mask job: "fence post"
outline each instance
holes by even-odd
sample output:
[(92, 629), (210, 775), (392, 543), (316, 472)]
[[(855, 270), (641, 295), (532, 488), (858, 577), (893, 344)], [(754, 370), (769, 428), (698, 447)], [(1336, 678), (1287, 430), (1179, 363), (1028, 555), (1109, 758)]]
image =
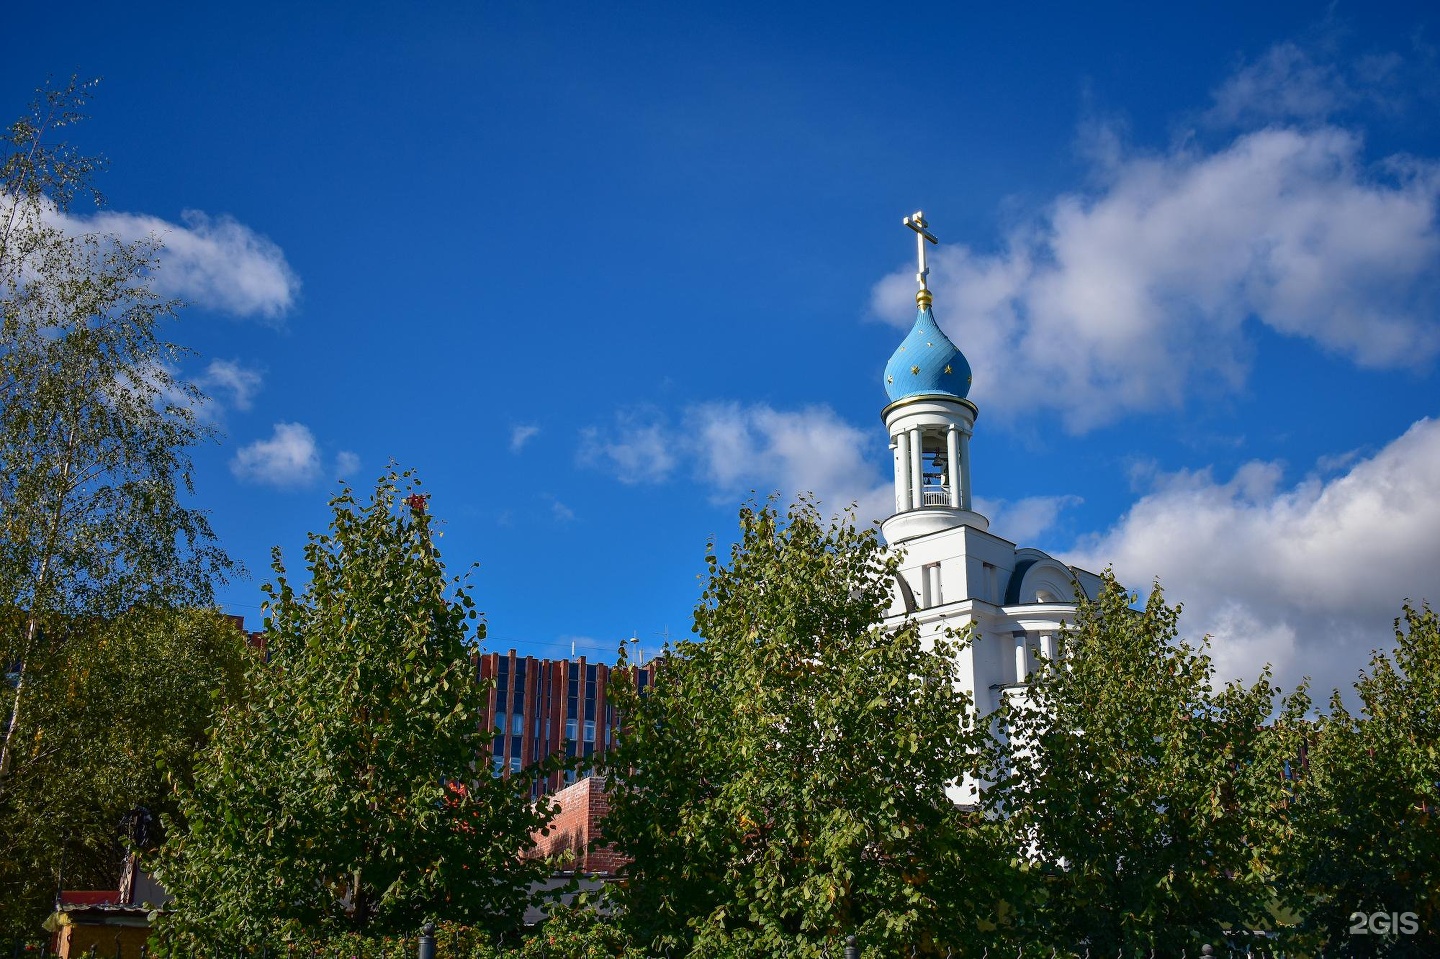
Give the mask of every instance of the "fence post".
[(845, 959), (859, 959), (859, 952), (855, 935), (849, 935), (846, 939), (845, 953), (844, 954)]
[(435, 927), (432, 922), (427, 921), (422, 927), (418, 945), (418, 959), (435, 959), (435, 948), (436, 944), (434, 935)]

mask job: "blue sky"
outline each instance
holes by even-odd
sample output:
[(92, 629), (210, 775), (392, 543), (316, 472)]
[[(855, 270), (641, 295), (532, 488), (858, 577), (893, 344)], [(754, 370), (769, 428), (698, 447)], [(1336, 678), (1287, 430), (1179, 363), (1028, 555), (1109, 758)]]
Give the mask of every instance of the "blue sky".
[(206, 412), (226, 438), (196, 455), (199, 501), (252, 578), (223, 591), (225, 606), (256, 624), (273, 545), (297, 571), (306, 531), (324, 527), (338, 477), (367, 487), (392, 458), (424, 477), (452, 572), (479, 563), (472, 583), (495, 649), (608, 657), (632, 633), (650, 648), (688, 630), (708, 539), (727, 542), (748, 491), (808, 489), (877, 514), (888, 495), (881, 368), (913, 318), (913, 238), (899, 220), (922, 207), (943, 243), (932, 260), (936, 315), (975, 368), (974, 488), (994, 532), (1145, 586), (1157, 577), (1186, 608), (1186, 633), (1212, 632), (1222, 672), (1251, 678), (1267, 660), (1287, 688), (1309, 673), (1322, 688), (1350, 682), (1407, 598), (1440, 600), (1440, 221), (1440, 17), (1422, 4), (1024, 5), (502, 4), (252, 5), (26, 5), (9, 13), (0, 87), (16, 116), (46, 76), (104, 77), (76, 143), (108, 155), (106, 228), (166, 239), (159, 282), (192, 304), (171, 336), (198, 351), (182, 370), (215, 396)]

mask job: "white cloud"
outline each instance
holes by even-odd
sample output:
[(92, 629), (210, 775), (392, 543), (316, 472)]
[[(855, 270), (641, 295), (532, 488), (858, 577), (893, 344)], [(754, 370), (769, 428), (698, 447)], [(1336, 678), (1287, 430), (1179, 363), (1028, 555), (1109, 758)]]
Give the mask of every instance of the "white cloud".
[[(1132, 412), (1180, 407), (1189, 396), (1235, 391), (1248, 376), (1251, 346), (1244, 327), (1252, 317), (1284, 335), (1304, 338), (1369, 368), (1428, 365), (1440, 350), (1440, 225), (1440, 162), (1397, 156), (1367, 167), (1359, 135), (1331, 125), (1306, 130), (1271, 128), (1241, 136), (1217, 153), (1179, 147), (1157, 156), (1119, 156), (1098, 172), (1104, 185), (1091, 193), (1059, 195), (1038, 221), (1010, 234), (1001, 253), (983, 254), (959, 245), (941, 245), (931, 257), (937, 317), (977, 371), (972, 396), (1004, 416), (1036, 412), (1056, 415), (1071, 432), (1082, 432)], [(913, 268), (907, 267), (877, 283), (872, 295), (874, 312), (902, 327), (913, 322)]]
[(238, 450), (230, 464), (232, 473), (241, 481), (280, 487), (293, 487), (305, 485), (317, 478), (321, 469), (319, 452), (313, 435), (307, 427), (298, 423), (276, 423), (270, 439), (256, 441)]
[(1295, 42), (1283, 42), (1271, 48), (1255, 62), (1242, 65), (1213, 95), (1214, 105), (1206, 118), (1218, 123), (1231, 124), (1273, 120), (1278, 118), (1323, 119), (1351, 101), (1355, 95), (1336, 64), (1316, 58)]
[[(593, 428), (582, 431), (581, 462), (607, 470), (624, 482), (636, 482), (637, 472), (650, 482), (664, 482), (680, 464), (687, 464), (689, 476), (709, 490), (714, 501), (734, 500), (754, 491), (762, 497), (776, 490), (789, 501), (801, 493), (814, 493), (822, 510), (834, 514), (855, 503), (857, 520), (865, 525), (894, 513), (894, 480), (865, 457), (884, 436), (854, 426), (823, 405), (780, 411), (765, 403), (712, 402), (689, 405), (674, 420), (655, 413), (645, 418), (630, 415), (617, 417), (616, 427), (606, 433)], [(1026, 543), (1052, 527), (1062, 510), (1082, 501), (1079, 497), (1066, 495), (977, 501), (977, 508), (991, 519), (993, 528), (1009, 538)], [(664, 468), (636, 468), (635, 463), (658, 463)]]
[(857, 502), (857, 518), (866, 523), (893, 513), (893, 482), (885, 482), (876, 467), (865, 460), (864, 452), (877, 442), (875, 433), (863, 431), (846, 422), (827, 406), (812, 406), (797, 410), (777, 410), (766, 404), (708, 403), (687, 408), (681, 433), (691, 445), (695, 474), (719, 495), (732, 496), (754, 489), (762, 495), (776, 489), (789, 498), (803, 492), (814, 493), (825, 510), (836, 512)]
[(618, 416), (615, 429), (605, 434), (595, 427), (581, 430), (581, 443), (577, 459), (583, 464), (602, 468), (626, 484), (656, 483), (666, 481), (675, 466), (678, 449), (685, 438), (670, 435), (662, 417), (657, 414), (627, 413)]
[(521, 451), (528, 441), (540, 432), (540, 427), (533, 425), (518, 425), (512, 428), (510, 444), (510, 448), (513, 453), (517, 453)]
[[(97, 234), (131, 242), (153, 237), (163, 243), (153, 274), (153, 289), (163, 296), (174, 296), (198, 306), (242, 316), (258, 316), (276, 321), (294, 305), (301, 283), (277, 244), (226, 214), (214, 217), (197, 210), (183, 211), (179, 225), (152, 215), (104, 210), (87, 216), (61, 212), (49, 200), (41, 200), (38, 214), (44, 222), (72, 236)], [(10, 197), (0, 197), (0, 213), (10, 209)]]
[(188, 210), (182, 213), (183, 226), (144, 214), (102, 212), (86, 219), (65, 218), (82, 230), (109, 233), (131, 241), (154, 235), (164, 243), (156, 273), (157, 290), (204, 307), (244, 316), (257, 315), (275, 320), (291, 308), (299, 291), (299, 281), (278, 245), (228, 216), (212, 217), (200, 211)]
[(1395, 53), (1374, 53), (1343, 64), (1325, 55), (1324, 48), (1287, 41), (1275, 45), (1254, 61), (1242, 64), (1213, 94), (1213, 105), (1203, 117), (1208, 123), (1231, 126), (1256, 125), (1290, 120), (1323, 121), (1339, 113), (1361, 106), (1392, 111), (1399, 110), (1411, 84), (1410, 65)]
[(169, 407), (188, 410), (199, 419), (205, 419), (206, 408), (203, 402), (197, 403), (193, 397), (186, 394), (184, 382), (181, 378), (179, 369), (173, 364), (162, 361), (149, 361), (127, 372), (117, 375), (113, 382), (110, 398), (113, 403), (132, 402), (151, 405), (158, 409)]
[(1207, 472), (1183, 472), (1164, 477), (1107, 532), (1078, 546), (1065, 560), (1095, 570), (1112, 563), (1121, 581), (1142, 592), (1158, 576), (1170, 600), (1184, 602), (1186, 633), (1213, 633), (1217, 668), (1223, 678), (1254, 678), (1265, 663), (1272, 663), (1283, 686), (1292, 688), (1304, 674), (1313, 676), (1323, 697), (1333, 687), (1348, 688), (1374, 648), (1389, 647), (1402, 599), (1440, 601), (1440, 421), (1424, 418), (1369, 459), (1357, 460), (1347, 473), (1326, 479), (1314, 475), (1286, 488), (1278, 464), (1256, 461), (1242, 466), (1228, 481), (1218, 482)]
[(334, 468), (339, 478), (348, 480), (354, 477), (362, 465), (359, 456), (352, 451), (342, 450), (336, 454)]
[(211, 360), (204, 373), (198, 379), (198, 384), (209, 393), (225, 392), (228, 404), (238, 410), (247, 410), (251, 408), (254, 396), (263, 384), (263, 376), (260, 371), (243, 366), (238, 360)]
[(1013, 501), (994, 500), (977, 497), (975, 501), (975, 509), (989, 519), (991, 530), (1002, 537), (1021, 545), (1031, 544), (1052, 528), (1063, 510), (1084, 502), (1080, 497), (1072, 495), (1032, 496)]
[(766, 404), (711, 403), (688, 406), (676, 420), (657, 413), (619, 415), (614, 428), (604, 431), (594, 428), (583, 430), (579, 461), (604, 470), (626, 483), (666, 481), (684, 463), (690, 476), (721, 498), (742, 496), (753, 489), (762, 496), (775, 489), (788, 498), (802, 492), (814, 492), (826, 510), (837, 512), (853, 502), (859, 502), (859, 518), (865, 523), (893, 512), (893, 485), (882, 481), (878, 470), (865, 460), (864, 453), (876, 437), (845, 422), (826, 406), (790, 411), (776, 410)]

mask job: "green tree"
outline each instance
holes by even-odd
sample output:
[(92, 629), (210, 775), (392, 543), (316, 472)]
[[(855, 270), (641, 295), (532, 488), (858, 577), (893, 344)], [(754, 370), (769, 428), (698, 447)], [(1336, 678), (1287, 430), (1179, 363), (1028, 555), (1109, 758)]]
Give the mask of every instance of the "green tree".
[[(1370, 671), (1355, 684), (1362, 711), (1352, 715), (1337, 691), (1331, 699), (1329, 715), (1320, 717), (1297, 758), (1302, 774), (1291, 810), (1292, 838), (1286, 845), (1287, 904), (1301, 917), (1295, 937), (1299, 946), (1349, 956), (1431, 957), (1440, 954), (1440, 619), (1427, 604), (1417, 609), (1407, 604), (1395, 625), (1396, 646), (1393, 657), (1378, 651), (1372, 655)], [(1415, 914), (1414, 930), (1377, 934), (1365, 923), (1364, 932), (1352, 933), (1355, 913)], [(1288, 711), (1298, 720), (1310, 705), (1302, 695), (1291, 700)]]
[(532, 832), (546, 824), (545, 811), (529, 804), (527, 780), (491, 778), (486, 760), (490, 731), (484, 727), (485, 688), (478, 681), (475, 660), (483, 630), (472, 600), (459, 581), (448, 581), (432, 538), (432, 521), (414, 478), (393, 472), (381, 479), (370, 502), (358, 503), (348, 488), (334, 499), (331, 531), (311, 536), (305, 552), (311, 582), (296, 593), (276, 550), (276, 583), (267, 586), (267, 661), (251, 670), (249, 700), (226, 709), (169, 828), (158, 875), (176, 899), (163, 927), (173, 942), (255, 944), (297, 931), (412, 932), (427, 915), (503, 930), (519, 924), (531, 884), (544, 866), (520, 858)]
[(161, 322), (176, 316), (177, 303), (156, 296), (150, 278), (159, 241), (124, 242), (112, 235), (67, 233), (56, 221), (75, 196), (92, 192), (88, 179), (101, 163), (47, 138), (79, 119), (90, 85), (72, 82), (64, 88), (44, 91), (29, 114), (8, 127), (0, 160), (0, 609), (23, 611), (23, 617), (7, 619), (1, 650), (11, 680), (0, 687), (0, 797), (36, 745), (20, 741), (25, 704), (39, 662), (56, 663), (46, 642), (78, 617), (113, 618), (133, 606), (210, 606), (213, 587), (233, 566), (216, 544), (205, 514), (184, 503), (193, 490), (188, 450), (213, 435), (193, 415), (203, 396), (196, 387), (177, 378), (174, 365), (184, 351), (158, 337)]
[[(58, 139), (81, 116), (93, 84), (70, 84), (42, 91), (31, 110), (0, 134), (0, 665), (0, 880), (0, 924), (33, 932), (58, 884), (112, 887), (119, 880), (118, 819), (131, 806), (164, 802), (153, 769), (165, 757), (183, 767), (183, 742), (193, 741), (208, 725), (211, 692), (223, 688), (234, 628), (175, 610), (210, 606), (213, 586), (234, 567), (216, 544), (204, 513), (191, 507), (190, 448), (212, 436), (192, 412), (204, 396), (174, 372), (183, 351), (159, 337), (161, 325), (176, 314), (177, 304), (156, 296), (150, 280), (158, 241), (130, 243), (99, 233), (79, 234), (62, 216), (79, 197), (101, 200), (90, 179), (104, 164)], [(157, 702), (148, 694), (178, 676), (194, 684), (172, 702)], [(168, 672), (149, 655), (167, 650), (186, 658)]]
[(218, 703), (239, 698), (247, 654), (242, 635), (233, 620), (210, 612), (136, 608), (113, 620), (73, 620), (46, 644), (47, 659), (36, 671), (20, 735), (30, 747), (0, 800), (0, 825), (6, 838), (0, 845), (0, 934), (34, 935), (50, 909), (57, 888), (115, 889), (123, 854), (118, 823), (132, 809), (143, 806), (156, 815), (174, 808), (172, 777), (187, 777), (190, 760), (204, 743)]
[(1173, 956), (1219, 940), (1223, 931), (1252, 929), (1267, 922), (1274, 895), (1272, 853), (1282, 828), (1284, 758), (1294, 738), (1268, 723), (1276, 695), (1265, 676), (1249, 689), (1235, 683), (1216, 691), (1211, 661), (1204, 651), (1178, 639), (1178, 608), (1166, 605), (1158, 585), (1140, 612), (1129, 607), (1132, 599), (1107, 571), (1098, 600), (1080, 602), (1073, 628), (1065, 630), (1058, 664), (1043, 664), (1023, 694), (1012, 697), (997, 715), (997, 753), (985, 802), (1004, 820), (1013, 848), (1021, 852), (1034, 885), (1016, 904), (1019, 933), (1045, 948), (1087, 946), (1096, 956), (1156, 949)]
[(740, 511), (740, 538), (725, 565), (709, 550), (709, 581), (694, 615), (699, 641), (683, 641), (659, 661), (653, 685), (642, 695), (614, 685), (625, 732), (607, 760), (611, 808), (605, 823), (606, 838), (633, 860), (619, 899), (638, 940), (681, 955), (835, 955), (847, 934), (856, 934), (868, 955), (939, 954), (974, 937), (974, 917), (994, 914), (993, 894), (977, 879), (990, 859), (984, 848), (985, 833), (946, 797), (946, 788), (972, 761), (980, 734), (969, 720), (969, 700), (959, 691), (951, 641), (923, 644), (915, 623), (883, 626), (900, 558), (884, 551), (874, 531), (842, 521), (828, 525), (805, 499), (781, 517), (771, 505)]

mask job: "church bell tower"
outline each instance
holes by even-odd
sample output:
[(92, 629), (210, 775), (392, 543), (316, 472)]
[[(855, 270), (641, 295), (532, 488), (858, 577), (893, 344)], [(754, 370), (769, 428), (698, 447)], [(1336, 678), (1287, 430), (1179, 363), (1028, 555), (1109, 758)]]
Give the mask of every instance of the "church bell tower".
[(973, 510), (970, 476), (969, 442), (979, 408), (966, 398), (971, 384), (971, 369), (965, 357), (937, 324), (932, 311), (933, 296), (928, 288), (927, 243), (938, 243), (920, 211), (903, 220), (918, 235), (917, 316), (914, 326), (887, 363), (884, 374), (885, 388), (890, 401), (881, 413), (888, 431), (894, 464), (895, 511), (881, 526), (885, 539), (891, 546), (921, 535), (961, 526), (987, 530), (988, 520)]
[[(970, 642), (957, 651), (957, 684), (970, 695), (976, 715), (985, 716), (1008, 696), (1021, 695), (1035, 669), (1062, 656), (1063, 624), (1074, 621), (1079, 596), (1097, 597), (1101, 579), (1092, 572), (1067, 565), (1037, 548), (1020, 547), (990, 529), (989, 519), (974, 510), (971, 483), (970, 439), (979, 409), (969, 398), (972, 371), (966, 358), (937, 324), (928, 287), (927, 244), (938, 243), (921, 212), (903, 219), (917, 237), (918, 263), (915, 323), (884, 368), (884, 386), (889, 401), (882, 411), (894, 464), (894, 512), (880, 524), (886, 543), (903, 554), (887, 620), (897, 625), (910, 620), (919, 626), (923, 640), (931, 641), (954, 629), (971, 628)], [(979, 784), (967, 781), (954, 790), (956, 801), (973, 801)]]

